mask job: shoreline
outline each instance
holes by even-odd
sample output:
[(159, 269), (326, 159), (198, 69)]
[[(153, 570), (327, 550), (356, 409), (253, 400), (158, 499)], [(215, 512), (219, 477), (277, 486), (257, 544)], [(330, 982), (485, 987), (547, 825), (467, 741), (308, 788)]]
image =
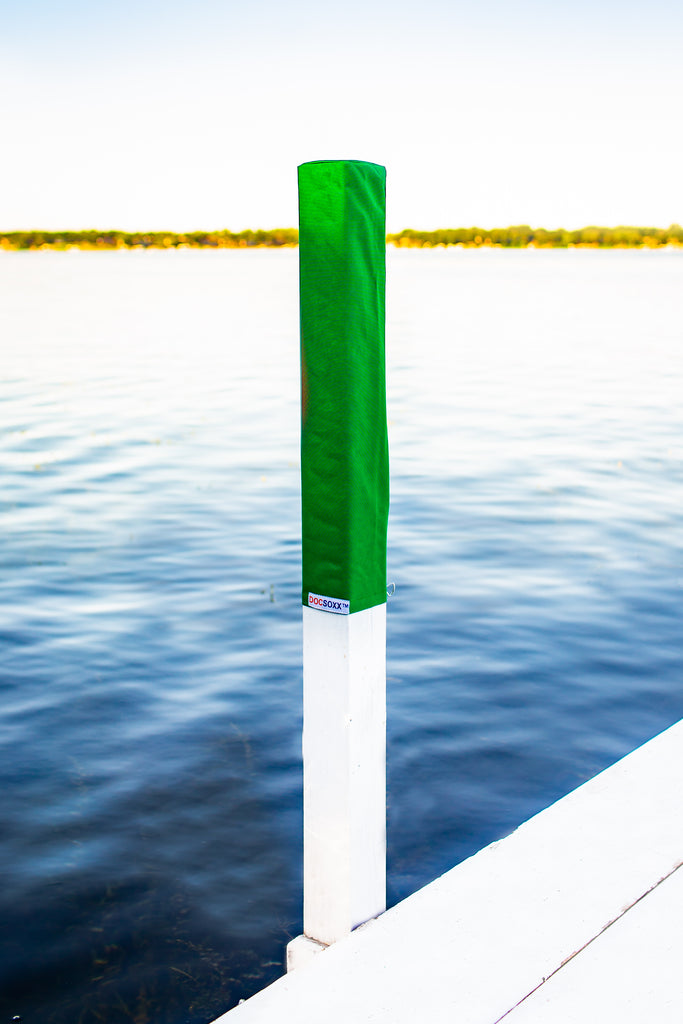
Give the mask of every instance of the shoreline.
[[(405, 230), (385, 236), (387, 244), (399, 248), (429, 248), (606, 249), (683, 249), (683, 228), (675, 223), (667, 228), (639, 227), (587, 227), (571, 231), (561, 229), (551, 230), (521, 226), (489, 229), (471, 228), (440, 229), (432, 231)], [(127, 232), (115, 230), (48, 231), (35, 230), (0, 232), (0, 251), (69, 251), (73, 250), (98, 251), (132, 250), (284, 248), (298, 247), (298, 231), (294, 228), (273, 228), (232, 232), (228, 230), (180, 233), (166, 231), (144, 232)]]

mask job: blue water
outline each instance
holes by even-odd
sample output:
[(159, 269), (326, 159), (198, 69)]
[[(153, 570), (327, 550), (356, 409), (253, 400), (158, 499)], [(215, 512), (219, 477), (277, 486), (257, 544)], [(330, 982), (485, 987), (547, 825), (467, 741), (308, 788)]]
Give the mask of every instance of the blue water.
[[(293, 252), (0, 253), (0, 466), (0, 878), (0, 1013), (33, 1024), (204, 1024), (281, 973), (284, 946), (301, 928), (301, 664), (299, 571), (297, 253)], [(679, 526), (683, 492), (683, 255), (677, 252), (388, 251), (388, 382), (392, 483), (388, 579), (397, 585), (388, 607), (388, 901), (397, 901), (683, 716), (683, 535)]]

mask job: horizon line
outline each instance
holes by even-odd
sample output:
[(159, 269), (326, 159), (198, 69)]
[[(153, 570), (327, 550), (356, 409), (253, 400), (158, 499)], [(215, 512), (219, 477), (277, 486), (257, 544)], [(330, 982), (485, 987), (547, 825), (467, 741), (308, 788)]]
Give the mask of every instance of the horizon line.
[[(614, 227), (592, 225), (576, 229), (554, 228), (533, 228), (528, 225), (515, 225), (499, 228), (464, 227), (427, 230), (408, 228), (386, 234), (386, 244), (399, 248), (469, 247), (530, 248), (640, 248), (683, 247), (683, 227), (674, 223), (665, 228), (621, 225)], [(222, 248), (290, 248), (298, 246), (299, 236), (298, 228), (247, 229), (237, 232), (226, 229), (180, 232), (166, 231), (127, 231), (116, 229), (94, 229), (66, 230), (24, 229), (0, 232), (0, 251), (84, 249), (88, 250)]]

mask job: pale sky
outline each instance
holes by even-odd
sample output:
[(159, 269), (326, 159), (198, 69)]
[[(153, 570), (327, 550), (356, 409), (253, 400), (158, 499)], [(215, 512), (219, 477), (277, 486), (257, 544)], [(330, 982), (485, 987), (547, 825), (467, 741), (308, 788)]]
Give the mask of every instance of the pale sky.
[(205, 229), (288, 226), (297, 224), (296, 165), (308, 159), (357, 158), (385, 164), (388, 171), (387, 229), (527, 224), (543, 227), (629, 224), (663, 226), (683, 221), (683, 60), (683, 3), (678, 0), (351, 0), (61, 0), (0, 0), (0, 230), (27, 228)]

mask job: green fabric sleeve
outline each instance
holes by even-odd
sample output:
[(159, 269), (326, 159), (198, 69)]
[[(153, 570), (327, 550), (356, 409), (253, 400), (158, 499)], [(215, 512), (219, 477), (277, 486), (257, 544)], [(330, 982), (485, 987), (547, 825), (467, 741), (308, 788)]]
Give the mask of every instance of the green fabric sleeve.
[(389, 498), (389, 481), (385, 381), (385, 167), (360, 161), (316, 161), (299, 166), (301, 361), (302, 401), (302, 430), (301, 434), (303, 603), (313, 605), (310, 594), (349, 603), (341, 609), (352, 613), (386, 602), (386, 545)]

